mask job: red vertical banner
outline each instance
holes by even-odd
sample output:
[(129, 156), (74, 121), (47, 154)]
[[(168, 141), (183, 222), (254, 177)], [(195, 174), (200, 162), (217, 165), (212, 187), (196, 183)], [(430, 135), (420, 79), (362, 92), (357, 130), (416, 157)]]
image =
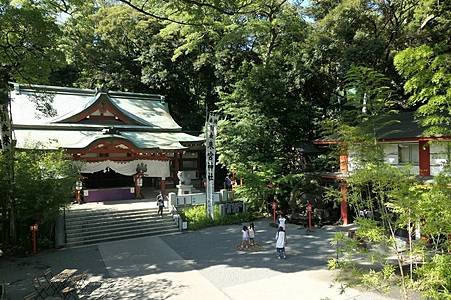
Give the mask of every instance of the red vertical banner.
[(430, 176), (430, 147), (427, 141), (419, 141), (419, 175), (422, 176)]
[(348, 188), (346, 183), (345, 182), (341, 182), (343, 183), (340, 183), (341, 197), (341, 211), (340, 209), (341, 214), (341, 218), (343, 222), (343, 225), (347, 225), (348, 223), (348, 215), (347, 198)]

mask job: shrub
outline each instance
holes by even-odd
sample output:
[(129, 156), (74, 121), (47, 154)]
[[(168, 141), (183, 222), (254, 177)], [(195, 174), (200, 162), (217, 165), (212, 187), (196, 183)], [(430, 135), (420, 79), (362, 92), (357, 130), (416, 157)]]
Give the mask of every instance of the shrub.
[(424, 265), (416, 270), (416, 274), (419, 276), (417, 284), (420, 291), (421, 290), (426, 297), (433, 299), (451, 299), (451, 293), (450, 295), (451, 287), (451, 255), (447, 254), (436, 254), (430, 263)]
[(215, 205), (214, 208), (214, 220), (212, 220), (207, 216), (206, 211), (206, 205), (197, 205), (199, 206), (194, 206), (184, 209), (181, 213), (183, 219), (188, 222), (188, 230), (196, 230), (212, 226), (223, 225), (236, 224), (244, 222), (248, 222), (254, 220), (257, 216), (250, 212), (243, 213), (239, 213), (228, 215), (221, 216), (219, 212), (219, 206)]

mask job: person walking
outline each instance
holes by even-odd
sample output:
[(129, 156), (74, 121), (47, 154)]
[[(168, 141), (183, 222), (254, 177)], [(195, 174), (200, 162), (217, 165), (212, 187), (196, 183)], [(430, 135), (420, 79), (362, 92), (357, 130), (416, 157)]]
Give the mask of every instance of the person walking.
[(164, 202), (164, 197), (161, 191), (157, 197), (158, 214), (162, 216), (163, 216)]
[(229, 176), (226, 176), (224, 182), (224, 187), (227, 191), (231, 191), (232, 189), (232, 181)]
[(242, 238), (241, 249), (247, 249), (249, 246), (249, 231), (247, 226), (243, 226), (242, 231)]
[(282, 227), (284, 230), (285, 232), (286, 228), (286, 218), (281, 214), (280, 214), (277, 221), (279, 227)]
[(282, 259), (280, 258), (286, 259), (285, 247), (286, 243), (286, 236), (285, 231), (283, 227), (279, 227), (275, 238), (276, 240), (276, 250), (278, 259)]
[(250, 246), (254, 246), (255, 244), (255, 240), (254, 242), (255, 236), (255, 232), (254, 223), (250, 223), (248, 231), (249, 233), (249, 238)]

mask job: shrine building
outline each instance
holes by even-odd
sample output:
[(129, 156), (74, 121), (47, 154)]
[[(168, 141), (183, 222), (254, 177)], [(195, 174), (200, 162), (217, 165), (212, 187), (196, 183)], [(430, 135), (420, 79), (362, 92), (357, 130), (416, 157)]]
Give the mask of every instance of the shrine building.
[(116, 199), (130, 199), (133, 195), (131, 189), (134, 185), (133, 177), (139, 170), (144, 173), (143, 186), (156, 189), (163, 189), (176, 183), (178, 170), (183, 170), (193, 181), (200, 180), (200, 175), (205, 173), (201, 154), (204, 138), (182, 132), (182, 128), (176, 123), (170, 114), (167, 102), (162, 95), (109, 91), (101, 89), (86, 89), (33, 85), (25, 85), (14, 83), (10, 95), (12, 120), (17, 149), (41, 149), (46, 150), (65, 149), (69, 154), (82, 175), (86, 199), (90, 201), (102, 201), (104, 197)]

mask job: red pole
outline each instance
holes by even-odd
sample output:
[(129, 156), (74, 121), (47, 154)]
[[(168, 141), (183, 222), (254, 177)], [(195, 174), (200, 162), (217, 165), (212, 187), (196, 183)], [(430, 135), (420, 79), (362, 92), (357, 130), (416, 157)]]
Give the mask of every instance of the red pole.
[(309, 201), (307, 205), (308, 221), (308, 230), (311, 231), (312, 229), (312, 206), (310, 202)]
[(343, 181), (340, 185), (341, 193), (341, 203), (340, 208), (341, 216), (343, 223), (343, 225), (347, 225), (348, 223), (348, 218), (347, 199), (347, 184), (344, 182)]

